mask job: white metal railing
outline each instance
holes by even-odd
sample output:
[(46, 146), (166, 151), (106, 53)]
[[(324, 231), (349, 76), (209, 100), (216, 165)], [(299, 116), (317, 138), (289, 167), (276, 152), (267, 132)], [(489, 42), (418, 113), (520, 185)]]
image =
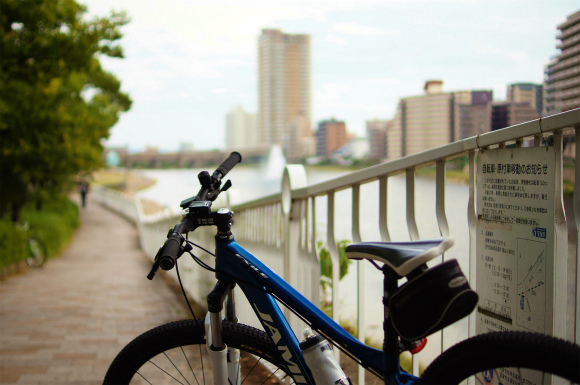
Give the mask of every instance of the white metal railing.
[[(440, 234), (445, 236), (450, 234), (445, 196), (446, 188), (446, 163), (452, 158), (469, 155), (469, 195), (467, 207), (452, 209), (466, 210), (470, 241), (468, 252), (470, 256), (468, 270), (470, 281), (475, 283), (475, 233), (477, 222), (476, 207), (476, 155), (481, 149), (506, 146), (511, 143), (520, 148), (528, 139), (536, 146), (542, 145), (543, 136), (553, 135), (560, 172), (556, 176), (557, 191), (562, 191), (562, 173), (563, 135), (575, 138), (580, 128), (580, 109), (571, 111), (470, 138), (352, 173), (330, 181), (309, 186), (294, 185), (293, 176), (298, 172), (288, 172), (284, 175), (282, 192), (234, 207), (238, 223), (242, 223), (242, 232), (236, 231), (237, 240), (252, 251), (266, 249), (263, 254), (270, 256), (284, 254), (284, 270), (275, 269), (289, 282), (316, 303), (320, 291), (312, 283), (317, 279), (306, 273), (309, 268), (315, 277), (319, 274), (316, 257), (317, 223), (316, 217), (318, 197), (326, 197), (326, 243), (334, 263), (332, 277), (333, 286), (332, 301), (338, 305), (340, 300), (338, 280), (338, 251), (335, 236), (335, 221), (338, 216), (351, 218), (351, 240), (356, 242), (361, 239), (360, 225), (364, 218), (361, 208), (361, 187), (378, 180), (380, 192), (374, 206), (379, 209), (379, 221), (375, 224), (380, 230), (381, 241), (391, 241), (387, 207), (389, 180), (400, 174), (404, 174), (406, 190), (406, 226), (411, 240), (420, 239), (415, 209), (417, 200), (424, 198), (424, 191), (416, 191), (416, 170), (424, 166), (435, 165), (435, 203), (436, 219)], [(578, 341), (580, 313), (578, 302), (578, 271), (575, 276), (570, 274), (568, 279), (574, 282), (568, 296), (571, 300), (568, 309), (567, 338)], [(365, 340), (365, 307), (381, 305), (365, 303), (365, 268), (359, 265), (367, 262), (358, 262), (357, 303), (357, 327), (359, 339)], [(343, 190), (351, 190), (351, 212), (345, 212), (336, 206), (336, 195)], [(580, 212), (580, 195), (577, 189), (574, 196), (574, 213)], [(332, 308), (332, 317), (339, 322), (339, 305)], [(476, 317), (471, 317), (468, 328), (473, 332)], [(300, 321), (293, 319), (294, 330), (300, 330)], [(458, 341), (447, 341), (441, 333), (442, 346)], [(574, 254), (576, 261), (570, 264), (578, 266), (578, 247)], [(554, 257), (567, 260), (569, 255), (565, 254)], [(576, 228), (576, 245), (579, 232)], [(416, 360), (414, 371), (419, 369)], [(277, 216), (280, 220), (272, 223)], [(580, 217), (576, 214), (576, 224)], [(457, 336), (461, 339), (467, 336)]]
[[(476, 156), (480, 150), (511, 145), (520, 147), (530, 142), (539, 147), (546, 136), (553, 135), (559, 170), (555, 184), (562, 190), (562, 164), (564, 136), (575, 139), (580, 133), (580, 108), (567, 112), (487, 133), (365, 169), (322, 183), (307, 185), (303, 166), (289, 165), (285, 170), (280, 193), (234, 206), (235, 218), (234, 233), (238, 242), (260, 258), (287, 281), (315, 303), (320, 303), (320, 266), (317, 254), (317, 242), (324, 241), (333, 261), (332, 278), (332, 317), (339, 322), (340, 306), (340, 295), (336, 220), (349, 223), (350, 235), (338, 234), (358, 243), (367, 232), (361, 229), (370, 219), (376, 219), (377, 241), (401, 240), (401, 227), (406, 227), (409, 240), (419, 239), (425, 215), (417, 221), (416, 207), (419, 201), (432, 199), (434, 203), (434, 215), (439, 235), (452, 235), (457, 239), (458, 226), (448, 220), (449, 211), (462, 211), (466, 216), (465, 233), (469, 241), (464, 251), (470, 255), (467, 268), (463, 268), (471, 282), (475, 282), (475, 233), (477, 221), (476, 202)], [(574, 223), (568, 224), (574, 234), (571, 244), (576, 244), (569, 257), (567, 338), (578, 342), (580, 338), (579, 271), (576, 267), (579, 263), (580, 188), (576, 184), (573, 199)], [(446, 193), (450, 183), (445, 176), (449, 160), (468, 155), (468, 182), (466, 206), (458, 207), (446, 200)], [(153, 256), (166, 236), (168, 229), (180, 219), (166, 213), (154, 220), (139, 213), (142, 244), (148, 255)], [(356, 284), (347, 290), (356, 292), (356, 328), (361, 342), (368, 335), (366, 313), (370, 307), (382, 307), (381, 303), (370, 303), (364, 298), (371, 294), (365, 290), (365, 283), (368, 279), (364, 260), (356, 264)], [(197, 272), (202, 269), (191, 266), (184, 266), (192, 274), (186, 284), (190, 292), (203, 302), (213, 276)], [(393, 226), (392, 222), (402, 218), (393, 218), (391, 186), (393, 181), (402, 181), (404, 186), (404, 226)], [(425, 166), (435, 166), (434, 197), (427, 197), (425, 191), (418, 187), (416, 171)], [(260, 326), (251, 309), (242, 305), (237, 309), (243, 322)], [(468, 336), (463, 333), (449, 332), (450, 338), (441, 332), (441, 348)], [(205, 245), (211, 244), (214, 235), (204, 228), (204, 232), (197, 231), (192, 237)], [(578, 159), (580, 150), (574, 140), (566, 147), (566, 154)], [(301, 329), (301, 321), (292, 316), (291, 324), (298, 333)], [(418, 362), (431, 360), (420, 356), (414, 363), (414, 372), (419, 371)], [(378, 194), (369, 195), (368, 191), (371, 184), (377, 185)], [(579, 180), (580, 169), (575, 167), (574, 177)], [(465, 329), (473, 329), (474, 316)], [(371, 215), (361, 207), (371, 205)], [(363, 382), (364, 374), (359, 371), (359, 383)], [(555, 257), (568, 259), (564, 253)]]

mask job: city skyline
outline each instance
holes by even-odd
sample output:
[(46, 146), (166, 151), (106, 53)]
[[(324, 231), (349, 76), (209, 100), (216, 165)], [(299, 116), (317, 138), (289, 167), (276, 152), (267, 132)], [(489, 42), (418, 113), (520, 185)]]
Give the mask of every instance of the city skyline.
[(105, 16), (110, 9), (127, 10), (133, 20), (124, 30), (125, 36), (121, 41), (127, 58), (123, 60), (103, 60), (103, 66), (121, 79), (123, 90), (128, 91), (135, 102), (133, 107), (112, 130), (108, 146), (128, 145), (133, 150), (143, 149), (147, 144), (158, 146), (161, 151), (176, 150), (182, 142), (192, 142), (196, 149), (224, 148), (224, 117), (233, 106), (240, 105), (248, 112), (257, 113), (257, 38), (263, 28), (280, 29), (286, 32), (312, 35), (312, 124), (333, 117), (346, 122), (348, 131), (364, 137), (366, 120), (393, 119), (399, 98), (420, 94), (425, 80), (443, 79), (446, 91), (489, 89), (494, 91), (494, 99), (504, 100), (508, 84), (521, 82), (542, 83), (544, 67), (558, 52), (556, 45), (556, 26), (579, 8), (574, 1), (545, 2), (541, 1), (447, 1), (436, 4), (427, 1), (345, 2), (281, 2), (274, 7), (258, 0), (242, 7), (233, 2), (222, 1), (202, 6), (196, 1), (141, 2), (128, 0), (80, 1), (89, 7), (89, 15)]

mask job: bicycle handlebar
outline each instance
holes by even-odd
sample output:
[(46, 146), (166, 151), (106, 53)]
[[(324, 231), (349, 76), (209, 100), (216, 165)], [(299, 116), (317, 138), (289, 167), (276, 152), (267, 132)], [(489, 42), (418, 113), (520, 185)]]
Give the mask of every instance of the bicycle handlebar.
[(181, 237), (175, 236), (170, 236), (164, 244), (162, 250), (162, 254), (159, 259), (159, 265), (161, 269), (167, 271), (172, 269), (175, 265), (177, 257), (181, 247)]
[[(148, 276), (149, 280), (153, 278), (156, 272), (159, 267), (165, 271), (170, 270), (174, 267), (178, 258), (186, 251), (188, 246), (182, 247), (183, 239), (181, 235), (189, 232), (195, 229), (201, 223), (194, 218), (211, 216), (211, 201), (215, 200), (220, 192), (227, 190), (232, 184), (228, 181), (220, 191), (221, 179), (237, 164), (241, 162), (242, 158), (238, 152), (232, 152), (227, 159), (219, 165), (210, 178), (208, 172), (203, 172), (198, 175), (202, 186), (197, 195), (181, 202), (181, 207), (190, 211), (184, 218), (183, 221), (175, 226), (168, 234), (167, 239), (159, 250), (155, 258), (155, 262)], [(199, 202), (195, 207), (193, 202)], [(214, 224), (213, 220), (209, 223)]]
[(212, 176), (212, 178), (217, 177), (218, 173), (221, 175), (216, 179), (220, 179), (226, 175), (236, 164), (241, 162), (243, 160), (242, 159), (241, 155), (237, 152), (232, 152), (226, 160), (222, 162), (222, 163), (214, 172)]
[(166, 271), (171, 270), (175, 265), (176, 261), (184, 251), (181, 246), (183, 239), (181, 235), (190, 231), (194, 228), (193, 222), (186, 216), (183, 221), (175, 226), (172, 231), (168, 234), (168, 238), (158, 253), (159, 256), (158, 261), (161, 268)]

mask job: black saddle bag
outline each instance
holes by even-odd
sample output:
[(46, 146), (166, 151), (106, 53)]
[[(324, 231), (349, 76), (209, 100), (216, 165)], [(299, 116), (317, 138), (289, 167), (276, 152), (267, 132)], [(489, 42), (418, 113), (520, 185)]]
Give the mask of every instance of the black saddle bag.
[(389, 302), (390, 315), (391, 321), (397, 332), (403, 339), (412, 341), (417, 340), (436, 332), (470, 314), (478, 303), (478, 294), (471, 289), (466, 278), (460, 269), (457, 261), (453, 259), (431, 268), (400, 287), (392, 296)]

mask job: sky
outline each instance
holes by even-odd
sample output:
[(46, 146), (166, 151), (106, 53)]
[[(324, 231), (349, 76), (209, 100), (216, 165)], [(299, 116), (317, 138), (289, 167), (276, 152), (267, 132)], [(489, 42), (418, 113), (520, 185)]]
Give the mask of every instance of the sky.
[(279, 28), (285, 33), (311, 34), (312, 124), (330, 118), (345, 121), (348, 132), (364, 137), (367, 119), (393, 119), (399, 98), (421, 95), (426, 80), (444, 80), (444, 92), (464, 90), (493, 90), (494, 100), (505, 100), (507, 84), (521, 82), (543, 83), (543, 68), (557, 53), (557, 26), (580, 8), (578, 0), (286, 0), (279, 1), (267, 0), (76, 0), (88, 8), (87, 17), (110, 15), (111, 10), (127, 12), (132, 21), (121, 29), (124, 35), (120, 42), (125, 54), (125, 59), (101, 58), (102, 66), (121, 80), (123, 91), (130, 94), (134, 104), (112, 129), (106, 146), (128, 146), (131, 151), (139, 151), (153, 145), (161, 151), (176, 151), (182, 143), (192, 144), (196, 150), (224, 148), (225, 142), (225, 116), (232, 107), (240, 104), (247, 112), (256, 113), (258, 109), (257, 62), (257, 40), (263, 28)]

